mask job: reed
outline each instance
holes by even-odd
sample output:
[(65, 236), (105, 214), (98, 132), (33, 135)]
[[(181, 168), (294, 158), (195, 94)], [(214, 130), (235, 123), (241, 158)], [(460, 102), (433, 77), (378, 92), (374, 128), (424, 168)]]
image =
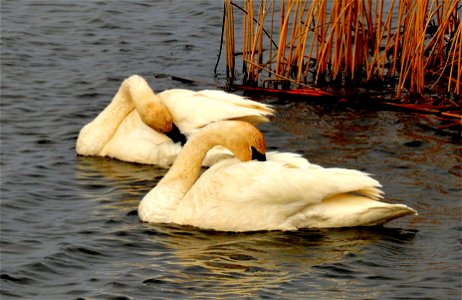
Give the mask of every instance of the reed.
[(232, 2), (231, 0), (225, 0), (224, 7), (225, 12), (224, 23), (225, 40), (226, 58), (226, 65), (227, 67), (226, 72), (228, 78), (234, 78), (235, 55), (234, 32), (234, 14)]
[[(335, 1), (321, 0), (245, 0), (241, 1), (225, 0), (225, 17), (224, 26), (228, 77), (234, 76), (236, 60), (242, 59), (243, 84), (251, 86), (269, 87), (286, 89), (310, 86), (337, 85), (383, 81), (392, 86), (398, 97), (405, 91), (417, 95), (423, 95), (426, 89), (447, 86), (447, 91), (459, 96), (461, 92), (462, 27), (461, 16), (462, 4), (457, 0), (339, 0)], [(240, 46), (234, 44), (235, 26), (241, 36)], [(241, 25), (235, 23), (234, 10), (235, 6), (239, 9)], [(242, 48), (242, 57), (237, 56), (235, 46)]]

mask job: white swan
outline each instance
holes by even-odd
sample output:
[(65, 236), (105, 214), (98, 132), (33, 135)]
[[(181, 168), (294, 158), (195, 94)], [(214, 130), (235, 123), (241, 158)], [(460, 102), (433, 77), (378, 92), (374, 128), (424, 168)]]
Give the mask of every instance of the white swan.
[[(208, 125), (202, 129), (188, 141), (170, 169), (163, 178), (142, 200), (138, 208), (138, 213), (141, 221), (160, 223), (175, 223), (222, 231), (295, 230), (302, 228), (316, 228), (378, 225), (402, 216), (417, 213), (413, 209), (401, 204), (390, 204), (378, 201), (381, 197), (380, 184), (365, 173), (355, 170), (336, 168), (325, 168), (311, 164), (299, 155), (291, 153), (268, 153), (268, 160), (264, 161), (251, 160), (252, 156), (264, 159), (265, 143), (261, 132), (249, 123), (238, 121), (224, 121)], [(222, 160), (207, 170), (199, 177), (201, 162), (209, 149), (217, 145), (225, 146), (235, 154), (236, 158)]]
[[(184, 135), (191, 136), (200, 128), (212, 122), (231, 119), (247, 121), (256, 124), (268, 121), (267, 116), (272, 115), (274, 111), (270, 106), (246, 99), (239, 96), (216, 90), (193, 91), (178, 89), (169, 90), (155, 94), (145, 79), (138, 75), (134, 75), (124, 80), (110, 104), (91, 122), (83, 127), (79, 134), (76, 144), (76, 154), (87, 156), (106, 156), (125, 161), (147, 164), (154, 164), (164, 167), (170, 166), (174, 161), (186, 139)], [(224, 157), (230, 157), (230, 152), (226, 149), (217, 147), (210, 152), (204, 162), (205, 167), (211, 165)]]

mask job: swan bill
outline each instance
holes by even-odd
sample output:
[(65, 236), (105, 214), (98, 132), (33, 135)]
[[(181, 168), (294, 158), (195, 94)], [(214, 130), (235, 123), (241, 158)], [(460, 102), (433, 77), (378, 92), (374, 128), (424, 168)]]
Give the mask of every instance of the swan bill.
[(252, 147), (251, 146), (252, 154), (252, 158), (251, 158), (252, 160), (265, 161), (267, 160), (266, 157), (265, 153), (260, 153), (256, 148)]
[(172, 122), (172, 127), (171, 131), (164, 133), (175, 143), (180, 142), (183, 147), (186, 142), (186, 138), (185, 135), (181, 133), (177, 126), (173, 123)]

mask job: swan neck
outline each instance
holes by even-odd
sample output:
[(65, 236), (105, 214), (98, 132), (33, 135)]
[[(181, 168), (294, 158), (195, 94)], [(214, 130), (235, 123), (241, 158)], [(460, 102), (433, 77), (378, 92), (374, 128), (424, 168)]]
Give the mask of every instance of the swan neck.
[(149, 86), (145, 80), (138, 76), (132, 76), (122, 82), (121, 86), (109, 105), (101, 112), (95, 120), (105, 124), (111, 124), (110, 129), (112, 129), (111, 136), (129, 113), (136, 109), (141, 116), (145, 105), (154, 100), (156, 102), (160, 103), (160, 101)]
[(153, 103), (159, 106), (163, 106), (160, 99), (154, 92), (149, 85), (145, 79), (137, 75), (133, 75), (124, 81), (121, 87), (127, 95), (129, 99), (128, 99), (134, 106), (140, 115), (142, 116), (145, 108), (148, 104)]
[(174, 186), (185, 194), (193, 185), (198, 178), (204, 158), (209, 150), (218, 144), (200, 131), (189, 140), (184, 147), (167, 173), (159, 183), (158, 185), (165, 185)]
[(98, 155), (103, 151), (106, 144), (108, 143), (115, 133), (117, 129), (125, 118), (134, 108), (134, 106), (130, 99), (129, 93), (123, 83), (109, 105), (101, 112), (98, 115), (94, 120), (83, 127), (79, 134), (76, 147), (77, 153), (84, 155)]
[[(109, 105), (101, 112), (95, 120), (101, 119), (101, 122), (108, 122), (113, 124), (118, 126), (122, 120), (135, 108), (133, 104), (129, 93), (125, 85), (124, 85), (125, 81), (121, 86)], [(114, 130), (118, 127), (115, 126)]]

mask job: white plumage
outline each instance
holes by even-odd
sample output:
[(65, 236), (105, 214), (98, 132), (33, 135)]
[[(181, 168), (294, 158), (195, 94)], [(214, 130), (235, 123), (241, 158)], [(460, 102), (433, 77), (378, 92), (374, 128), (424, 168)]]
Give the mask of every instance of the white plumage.
[[(133, 75), (125, 80), (109, 105), (91, 122), (82, 128), (77, 140), (76, 147), (77, 154), (89, 156), (106, 156), (129, 162), (158, 165), (164, 167), (170, 166), (173, 162), (181, 149), (181, 145), (172, 141), (165, 133), (169, 131), (173, 122), (185, 136), (189, 137), (202, 127), (212, 122), (224, 120), (243, 120), (256, 124), (268, 121), (267, 117), (274, 113), (270, 106), (246, 99), (239, 96), (216, 90), (193, 91), (180, 89), (169, 90), (156, 94), (152, 91), (145, 79), (137, 75)], [(211, 165), (225, 157), (230, 157), (230, 151), (217, 147), (210, 152), (204, 161), (205, 166)]]
[[(310, 163), (299, 155), (290, 153), (268, 153), (266, 161), (242, 161), (237, 158), (250, 157), (241, 153), (256, 147), (253, 142), (257, 129), (241, 122), (231, 122), (227, 121), (206, 126), (188, 141), (177, 160), (162, 180), (143, 199), (139, 207), (139, 216), (143, 221), (173, 223), (196, 226), (202, 228), (226, 231), (287, 230), (296, 230), (302, 228), (319, 228), (379, 225), (402, 216), (417, 213), (413, 209), (401, 204), (390, 204), (378, 201), (382, 198), (381, 184), (367, 174), (356, 170), (336, 168), (324, 168)], [(219, 144), (231, 149), (237, 157), (218, 162), (199, 177), (200, 159), (204, 157), (209, 148)], [(236, 145), (238, 139), (244, 146)]]

